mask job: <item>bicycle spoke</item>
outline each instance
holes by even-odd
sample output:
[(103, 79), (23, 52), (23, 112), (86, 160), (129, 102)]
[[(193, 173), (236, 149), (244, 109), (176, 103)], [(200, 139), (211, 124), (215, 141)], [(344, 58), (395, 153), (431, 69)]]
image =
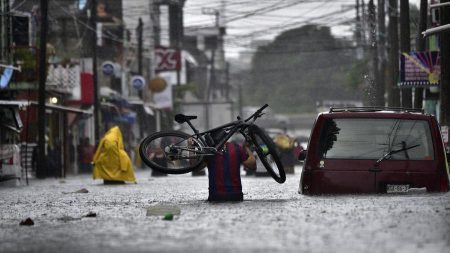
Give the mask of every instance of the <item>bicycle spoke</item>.
[(188, 139), (192, 137), (181, 132), (169, 131), (167, 132), (160, 132), (148, 137), (141, 143), (140, 152), (141, 157), (145, 164), (146, 164), (153, 169), (166, 173), (173, 174), (179, 174), (189, 172), (195, 169), (202, 164), (203, 159), (203, 150), (199, 143), (193, 147), (188, 145)]

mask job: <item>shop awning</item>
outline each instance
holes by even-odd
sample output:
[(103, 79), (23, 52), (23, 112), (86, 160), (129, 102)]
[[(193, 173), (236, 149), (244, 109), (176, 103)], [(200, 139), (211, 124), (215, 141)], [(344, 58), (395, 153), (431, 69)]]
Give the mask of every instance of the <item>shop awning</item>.
[(0, 107), (16, 107), (21, 108), (29, 106), (29, 101), (10, 100), (9, 100), (0, 100)]
[[(72, 113), (83, 114), (92, 115), (93, 113), (92, 111), (88, 110), (84, 110), (72, 107), (65, 106), (52, 104), (46, 103), (45, 106), (46, 109), (50, 109), (59, 111)], [(34, 106), (38, 106), (39, 104), (38, 102), (34, 101), (30, 101), (30, 104)]]
[[(40, 104), (36, 101), (16, 100), (0, 100), (0, 107), (15, 107), (22, 108), (30, 106), (37, 106)], [(72, 113), (82, 114), (93, 115), (92, 111), (88, 110), (84, 110), (72, 107), (65, 106), (46, 103), (45, 106), (46, 109), (50, 109), (55, 110)]]

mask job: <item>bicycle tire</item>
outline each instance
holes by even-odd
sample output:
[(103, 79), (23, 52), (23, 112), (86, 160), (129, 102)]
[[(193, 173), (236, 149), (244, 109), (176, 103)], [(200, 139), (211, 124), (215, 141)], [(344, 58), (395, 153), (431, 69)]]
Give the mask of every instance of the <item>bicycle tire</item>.
[[(204, 155), (194, 154), (190, 151), (186, 151), (186, 149), (193, 149), (190, 145), (188, 148), (187, 140), (192, 137), (192, 136), (183, 132), (175, 131), (160, 131), (145, 138), (141, 143), (139, 149), (139, 154), (143, 162), (152, 169), (163, 173), (172, 174), (182, 174), (191, 172), (203, 166)], [(201, 150), (202, 146), (199, 141), (193, 138), (194, 141)], [(179, 148), (173, 148), (167, 147), (171, 144), (176, 144)], [(193, 158), (191, 159), (187, 158), (188, 156)], [(177, 155), (180, 157), (173, 157)]]
[[(258, 156), (268, 172), (273, 177), (275, 181), (281, 184), (286, 181), (286, 175), (282, 164), (277, 152), (276, 147), (273, 141), (265, 132), (265, 131), (260, 128), (256, 125), (252, 125), (249, 129), (249, 134), (252, 141), (254, 145), (256, 152)], [(267, 146), (267, 150), (263, 150), (263, 145)]]

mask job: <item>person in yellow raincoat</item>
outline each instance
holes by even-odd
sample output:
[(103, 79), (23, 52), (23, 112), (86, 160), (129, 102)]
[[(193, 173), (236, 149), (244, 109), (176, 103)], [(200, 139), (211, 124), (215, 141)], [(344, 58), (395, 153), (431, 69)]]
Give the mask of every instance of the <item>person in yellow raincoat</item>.
[(124, 183), (124, 181), (132, 182), (136, 182), (130, 158), (124, 149), (122, 135), (119, 127), (115, 126), (108, 131), (101, 140), (93, 158), (94, 167), (93, 172), (93, 179), (103, 179), (105, 184), (112, 183)]

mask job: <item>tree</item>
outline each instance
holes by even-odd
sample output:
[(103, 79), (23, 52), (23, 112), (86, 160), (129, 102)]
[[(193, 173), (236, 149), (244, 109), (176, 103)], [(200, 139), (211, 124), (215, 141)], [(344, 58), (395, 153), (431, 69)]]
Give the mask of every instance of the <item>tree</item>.
[(253, 58), (250, 82), (245, 86), (248, 103), (257, 105), (267, 103), (276, 111), (285, 112), (307, 112), (315, 111), (317, 102), (324, 100), (355, 99), (359, 98), (360, 94), (348, 84), (348, 73), (351, 69), (354, 61), (356, 48), (347, 40), (334, 38), (329, 27), (316, 25), (308, 25), (302, 27), (286, 31), (276, 37), (272, 43), (259, 48)]

